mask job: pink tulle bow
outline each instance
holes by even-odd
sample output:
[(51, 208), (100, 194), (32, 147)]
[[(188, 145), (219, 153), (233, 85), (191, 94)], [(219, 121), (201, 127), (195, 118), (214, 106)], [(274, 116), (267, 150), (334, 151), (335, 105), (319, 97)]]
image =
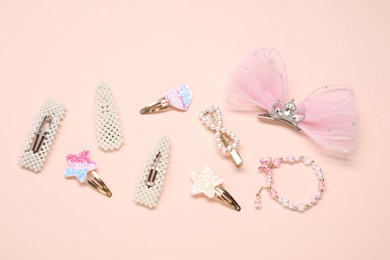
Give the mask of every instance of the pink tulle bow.
[(319, 145), (325, 148), (339, 152), (349, 153), (355, 150), (357, 143), (357, 116), (355, 108), (355, 99), (354, 92), (349, 86), (337, 85), (326, 86), (315, 90), (299, 104), (295, 105), (294, 100), (288, 101), (286, 99), (287, 78), (285, 68), (280, 55), (277, 50), (270, 48), (255, 50), (250, 53), (236, 66), (231, 75), (231, 81), (227, 89), (227, 98), (229, 103), (237, 107), (244, 107), (253, 106), (262, 108), (265, 111), (259, 117), (276, 119), (287, 123), (302, 131)]

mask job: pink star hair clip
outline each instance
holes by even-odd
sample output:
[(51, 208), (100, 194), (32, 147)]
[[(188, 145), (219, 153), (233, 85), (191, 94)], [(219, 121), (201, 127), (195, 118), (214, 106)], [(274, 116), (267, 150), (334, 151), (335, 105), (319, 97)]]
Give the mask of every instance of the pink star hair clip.
[(152, 103), (145, 107), (140, 110), (140, 114), (144, 115), (145, 114), (149, 114), (162, 112), (169, 109), (173, 108), (180, 111), (186, 111), (188, 108), (192, 99), (192, 92), (190, 88), (186, 85), (180, 85), (178, 90), (174, 89), (168, 89), (165, 94), (165, 96)]
[(82, 183), (88, 182), (87, 183), (99, 192), (108, 197), (110, 197), (113, 195), (109, 189), (101, 179), (95, 170), (96, 168), (96, 163), (90, 160), (89, 150), (85, 150), (77, 155), (73, 154), (67, 154), (66, 158), (68, 162), (68, 167), (64, 172), (65, 177), (75, 177)]
[(296, 104), (293, 98), (288, 102), (286, 98), (287, 80), (286, 71), (280, 55), (277, 50), (269, 48), (252, 51), (235, 67), (231, 75), (231, 81), (227, 89), (227, 98), (229, 103), (237, 107), (244, 107), (253, 106), (261, 108), (264, 111), (257, 116), (262, 119), (271, 119), (286, 123), (298, 130), (304, 133), (321, 147), (338, 152), (349, 153), (356, 149), (358, 132), (357, 125), (358, 121), (355, 109), (355, 99), (354, 92), (350, 87), (341, 85), (331, 85), (322, 87), (315, 90), (310, 94), (300, 103)]

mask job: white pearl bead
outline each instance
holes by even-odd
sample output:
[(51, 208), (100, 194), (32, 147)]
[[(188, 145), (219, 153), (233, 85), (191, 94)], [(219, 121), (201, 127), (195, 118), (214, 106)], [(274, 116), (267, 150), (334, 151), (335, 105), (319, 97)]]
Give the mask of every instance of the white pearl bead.
[(232, 148), (237, 148), (237, 143), (233, 143), (232, 146)]
[(226, 130), (226, 134), (230, 135), (232, 133), (231, 130)]
[(220, 132), (216, 132), (215, 134), (218, 138), (221, 134)]
[(219, 143), (217, 145), (219, 149), (222, 149), (222, 145), (223, 144)]
[(222, 148), (222, 152), (225, 153), (227, 152), (227, 149), (226, 148)]
[(295, 207), (296, 206), (292, 203), (291, 203), (287, 206), (291, 209), (294, 209)]
[(303, 158), (303, 163), (306, 165), (310, 165), (312, 162), (311, 158), (306, 156)]
[(306, 208), (305, 204), (300, 203), (300, 204), (297, 205), (297, 209), (301, 212), (303, 212)]
[(284, 199), (282, 203), (283, 205), (287, 207), (289, 204), (289, 200), (288, 199)]
[(221, 132), (224, 133), (226, 132), (226, 129), (225, 128), (221, 128)]
[(211, 126), (210, 124), (210, 129), (213, 130), (214, 130), (216, 126), (213, 124)]
[(220, 126), (216, 126), (215, 129), (215, 130), (219, 132), (220, 130)]
[(221, 141), (221, 138), (217, 137), (219, 138), (216, 138), (216, 142), (219, 143), (221, 143), (222, 139)]

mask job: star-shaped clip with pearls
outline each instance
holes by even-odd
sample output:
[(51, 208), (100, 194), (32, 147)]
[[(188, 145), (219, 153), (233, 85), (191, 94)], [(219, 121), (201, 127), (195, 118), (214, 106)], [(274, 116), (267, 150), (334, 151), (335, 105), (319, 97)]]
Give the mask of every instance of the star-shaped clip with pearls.
[(194, 196), (195, 195), (202, 193), (209, 198), (215, 198), (219, 200), (219, 201), (236, 210), (240, 212), (241, 208), (231, 195), (224, 189), (222, 185), (223, 181), (222, 179), (215, 175), (211, 167), (207, 165), (202, 172), (191, 172), (190, 177), (194, 183), (191, 192)]

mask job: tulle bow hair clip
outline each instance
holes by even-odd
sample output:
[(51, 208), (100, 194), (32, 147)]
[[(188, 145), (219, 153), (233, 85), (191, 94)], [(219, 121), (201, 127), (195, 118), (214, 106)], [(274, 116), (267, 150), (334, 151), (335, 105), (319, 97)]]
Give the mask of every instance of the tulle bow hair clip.
[(287, 100), (286, 96), (287, 82), (286, 70), (280, 55), (277, 50), (270, 48), (266, 48), (250, 52), (234, 69), (231, 75), (231, 80), (227, 89), (227, 98), (229, 103), (236, 107), (248, 107), (253, 106), (261, 108), (264, 111), (257, 116), (261, 119), (270, 119), (280, 121), (289, 125), (302, 132), (323, 148), (344, 153), (350, 153), (356, 149), (358, 132), (357, 125), (358, 122), (355, 107), (355, 97), (353, 89), (344, 85), (329, 85), (316, 89), (310, 94), (300, 103), (296, 104), (294, 99)]

